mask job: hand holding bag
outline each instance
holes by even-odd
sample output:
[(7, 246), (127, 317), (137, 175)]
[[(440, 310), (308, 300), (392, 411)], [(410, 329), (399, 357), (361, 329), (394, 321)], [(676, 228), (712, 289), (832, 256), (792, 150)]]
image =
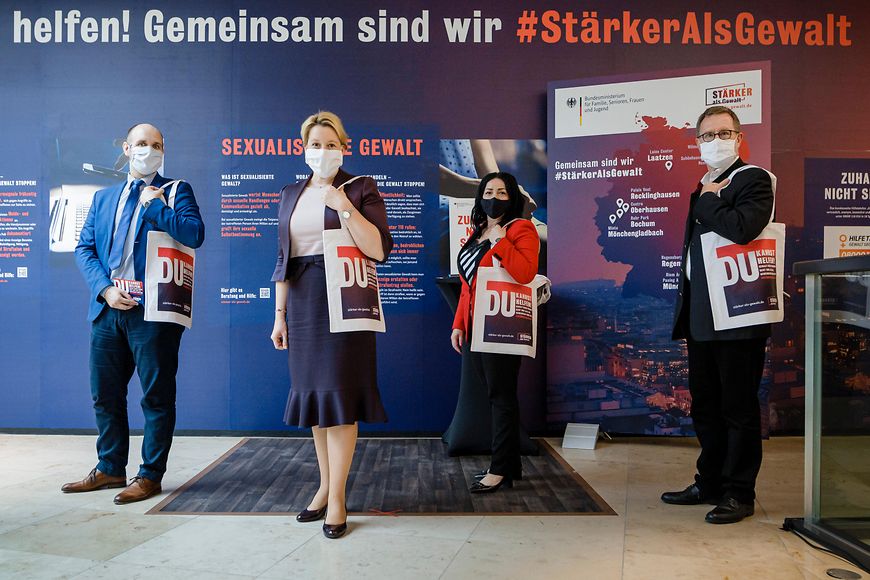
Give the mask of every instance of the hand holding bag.
[[(324, 258), (331, 333), (359, 331), (385, 332), (385, 323), (375, 262), (366, 256), (356, 245), (348, 229), (343, 224), (341, 229), (329, 229), (323, 231)], [(357, 176), (338, 187), (340, 189), (357, 179), (364, 176)]]
[[(702, 250), (714, 327), (718, 331), (762, 324), (782, 322), (784, 316), (783, 301), (785, 224), (773, 222), (775, 207), (775, 200), (769, 223), (756, 239), (745, 245), (740, 245), (714, 232), (707, 232), (701, 236)], [(775, 199), (776, 187), (776, 177), (765, 169), (769, 175)], [(732, 179), (737, 172), (757, 166), (745, 165), (732, 172), (728, 179)]]

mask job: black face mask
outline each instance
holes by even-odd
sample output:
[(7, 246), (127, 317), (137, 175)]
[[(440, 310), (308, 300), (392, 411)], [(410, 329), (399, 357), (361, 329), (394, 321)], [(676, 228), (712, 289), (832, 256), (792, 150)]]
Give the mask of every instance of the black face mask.
[(508, 209), (511, 203), (511, 200), (502, 200), (495, 198), (481, 199), (481, 207), (486, 215), (493, 219), (497, 219), (503, 216)]

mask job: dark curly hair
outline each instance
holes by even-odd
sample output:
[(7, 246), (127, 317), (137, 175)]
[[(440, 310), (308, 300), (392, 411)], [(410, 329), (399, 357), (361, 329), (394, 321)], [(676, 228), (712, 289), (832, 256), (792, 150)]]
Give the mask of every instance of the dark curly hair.
[(522, 217), (526, 202), (525, 196), (521, 193), (516, 178), (511, 174), (504, 172), (493, 172), (483, 177), (480, 182), (471, 214), (471, 221), (474, 231), (468, 241), (476, 240), (487, 225), (487, 216), (481, 205), (482, 197), (488, 183), (495, 178), (501, 179), (505, 184), (505, 188), (509, 196), (510, 204), (507, 210), (499, 220), (499, 223), (504, 224)]

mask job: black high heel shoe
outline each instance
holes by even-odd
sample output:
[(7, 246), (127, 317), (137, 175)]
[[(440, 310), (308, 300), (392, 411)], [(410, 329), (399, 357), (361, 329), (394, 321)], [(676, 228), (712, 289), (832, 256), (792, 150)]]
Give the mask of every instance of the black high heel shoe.
[(322, 527), (324, 536), (329, 539), (336, 539), (340, 538), (346, 534), (348, 528), (346, 520), (344, 523), (335, 525), (328, 524), (324, 523)]
[[(490, 473), (488, 469), (474, 474), (473, 479), (479, 480), (483, 478)], [(523, 479), (522, 474), (510, 478), (514, 481), (519, 481)]]
[(513, 488), (513, 479), (505, 475), (500, 482), (494, 485), (490, 486), (484, 484), (480, 481), (475, 481), (469, 489), (469, 493), (493, 493), (503, 486), (509, 488)]
[(307, 523), (317, 521), (321, 519), (325, 516), (327, 509), (327, 505), (317, 510), (311, 510), (305, 509), (296, 516), (296, 520), (301, 523)]

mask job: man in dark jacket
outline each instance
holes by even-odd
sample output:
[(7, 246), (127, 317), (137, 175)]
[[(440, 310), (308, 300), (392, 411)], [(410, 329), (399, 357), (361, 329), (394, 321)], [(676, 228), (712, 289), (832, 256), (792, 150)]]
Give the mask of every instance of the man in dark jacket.
[(770, 174), (759, 168), (747, 168), (729, 178), (735, 170), (745, 165), (738, 153), (743, 137), (738, 116), (728, 107), (713, 106), (700, 115), (696, 128), (699, 150), (708, 170), (691, 196), (685, 234), (678, 296), (675, 309), (673, 339), (687, 339), (690, 390), (692, 398), (691, 414), (701, 449), (694, 483), (682, 491), (663, 493), (662, 501), (682, 505), (712, 504), (717, 506), (705, 516), (708, 523), (735, 523), (754, 513), (755, 483), (762, 459), (762, 449), (758, 392), (764, 368), (767, 339), (770, 335), (770, 325), (766, 324), (716, 331), (714, 325), (702, 252), (701, 235), (712, 231), (738, 244), (747, 244), (759, 235), (771, 219), (775, 199)]

